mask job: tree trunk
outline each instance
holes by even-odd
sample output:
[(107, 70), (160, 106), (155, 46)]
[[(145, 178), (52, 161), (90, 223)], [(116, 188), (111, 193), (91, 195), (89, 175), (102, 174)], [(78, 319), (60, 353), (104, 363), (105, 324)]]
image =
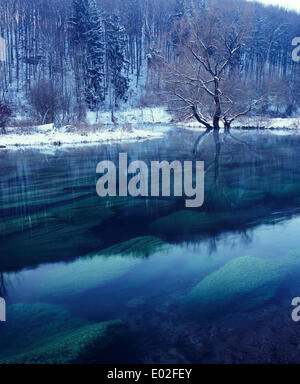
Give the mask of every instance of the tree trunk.
[(214, 130), (218, 130), (218, 132), (220, 128), (219, 123), (221, 115), (221, 107), (219, 93), (219, 82), (217, 78), (214, 79), (215, 89), (215, 94), (214, 98), (215, 106), (215, 111), (213, 120), (213, 124)]
[(231, 123), (227, 121), (225, 121), (224, 124), (224, 130), (226, 133), (230, 131), (230, 127)]

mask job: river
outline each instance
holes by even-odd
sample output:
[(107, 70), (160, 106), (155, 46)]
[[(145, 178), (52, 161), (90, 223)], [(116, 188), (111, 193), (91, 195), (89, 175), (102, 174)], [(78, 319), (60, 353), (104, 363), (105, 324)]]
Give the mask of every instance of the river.
[[(70, 362), (125, 363), (214, 363), (299, 362), (300, 325), (292, 320), (292, 299), (300, 295), (300, 169), (300, 135), (294, 131), (234, 131), (229, 135), (220, 134), (218, 140), (210, 134), (195, 147), (199, 133), (174, 127), (161, 139), (118, 144), (55, 149), (51, 152), (34, 149), (0, 150), (0, 296), (5, 298), (7, 306), (7, 322), (0, 324), (0, 362), (58, 362), (62, 349)], [(114, 197), (100, 198), (96, 193), (96, 165), (102, 160), (117, 161), (120, 152), (127, 153), (130, 160), (154, 161), (201, 160), (205, 161), (205, 202), (201, 208), (187, 209), (183, 198), (151, 198)], [(94, 335), (96, 324), (105, 324), (105, 339)], [(74, 343), (72, 351), (67, 344)]]

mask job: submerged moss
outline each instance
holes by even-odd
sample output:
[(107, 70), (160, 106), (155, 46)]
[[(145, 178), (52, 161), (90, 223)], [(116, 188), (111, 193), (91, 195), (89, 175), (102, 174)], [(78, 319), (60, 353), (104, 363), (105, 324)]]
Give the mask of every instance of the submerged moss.
[(153, 233), (166, 238), (192, 234), (191, 235), (228, 230), (240, 229), (244, 226), (253, 226), (258, 218), (265, 218), (267, 214), (266, 208), (260, 206), (253, 209), (233, 209), (232, 211), (216, 212), (212, 211), (206, 212), (200, 212), (188, 210), (182, 210), (163, 217), (153, 222), (150, 227), (152, 232)]
[(300, 260), (295, 253), (290, 255), (282, 259), (262, 259), (255, 257), (241, 257), (229, 262), (218, 270), (212, 273), (201, 281), (188, 295), (186, 299), (186, 307), (190, 313), (204, 319), (223, 314), (229, 311), (244, 311), (253, 309), (267, 302), (273, 297), (291, 269), (300, 266)]
[(46, 223), (49, 218), (49, 214), (35, 214), (31, 215), (21, 217), (13, 218), (0, 219), (0, 237), (3, 237), (27, 230), (30, 230)]
[(233, 208), (238, 209), (243, 209), (251, 207), (261, 203), (266, 197), (266, 193), (262, 191), (258, 190), (253, 190), (238, 188), (232, 188), (226, 187), (216, 186), (208, 189), (205, 194), (205, 207), (208, 208), (208, 207), (214, 210), (231, 211)]
[(1, 253), (7, 256), (0, 260), (0, 269), (8, 271), (15, 270), (26, 267), (47, 262), (55, 262), (63, 260), (69, 260), (93, 250), (100, 249), (102, 245), (101, 239), (89, 231), (86, 227), (78, 225), (67, 225), (52, 218), (34, 228), (18, 233), (13, 236), (9, 236), (1, 241)]
[(122, 255), (139, 257), (142, 256), (149, 256), (154, 253), (162, 250), (166, 248), (167, 244), (160, 239), (156, 237), (150, 236), (143, 236), (141, 237), (137, 237), (121, 243), (116, 244), (106, 249), (101, 252), (102, 255)]
[(120, 320), (98, 323), (90, 323), (83, 319), (74, 318), (66, 311), (59, 307), (42, 303), (36, 304), (19, 304), (9, 307), (7, 317), (9, 320), (0, 331), (1, 341), (0, 364), (34, 364), (39, 363), (46, 364), (53, 364), (72, 363), (80, 361), (88, 357), (89, 353), (96, 348), (99, 351), (103, 350), (121, 334), (124, 330), (124, 325)]
[(64, 223), (69, 224), (84, 226), (87, 228), (91, 228), (93, 227), (102, 225), (104, 221), (110, 219), (116, 215), (112, 210), (105, 206), (105, 204), (99, 200), (91, 199), (86, 201), (85, 201), (78, 204), (74, 204), (68, 208), (64, 207), (54, 210), (53, 215), (55, 218)]
[(151, 217), (156, 215), (160, 215), (163, 213), (167, 213), (171, 211), (176, 205), (176, 200), (172, 199), (143, 198), (121, 197), (115, 197), (111, 202), (111, 209), (116, 212), (121, 216), (125, 214), (127, 221), (129, 217), (134, 218), (137, 220), (146, 220), (147, 217)]
[(282, 182), (284, 183), (273, 183), (268, 185), (268, 197), (272, 199), (279, 200), (279, 201), (283, 200), (289, 203), (293, 200), (298, 200), (300, 195), (300, 184), (299, 182), (291, 183), (286, 183)]
[(213, 214), (205, 212), (199, 212), (183, 210), (161, 218), (152, 223), (151, 228), (154, 233), (158, 233), (167, 236), (172, 235), (189, 234), (193, 234), (198, 233), (202, 231), (208, 230), (212, 230), (216, 228), (220, 225), (220, 220), (225, 220), (221, 214)]

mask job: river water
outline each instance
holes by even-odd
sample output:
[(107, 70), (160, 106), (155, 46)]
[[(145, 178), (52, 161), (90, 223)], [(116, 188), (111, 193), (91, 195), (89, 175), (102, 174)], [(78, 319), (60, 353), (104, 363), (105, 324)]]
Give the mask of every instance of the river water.
[[(68, 362), (127, 363), (235, 363), (300, 362), (300, 324), (292, 320), (292, 298), (300, 296), (300, 169), (300, 136), (297, 132), (233, 131), (231, 135), (207, 136), (195, 147), (199, 133), (174, 127), (165, 134), (164, 138), (132, 143), (52, 149), (0, 150), (0, 296), (5, 298), (7, 306), (7, 322), (0, 324), (0, 362), (66, 362), (58, 356), (65, 355)], [(165, 198), (98, 197), (96, 193), (96, 166), (100, 160), (111, 160), (116, 163), (120, 152), (126, 152), (130, 161), (139, 159), (148, 162), (155, 160), (205, 160), (205, 203), (201, 208), (187, 209), (183, 198)], [(105, 324), (105, 336), (95, 335), (96, 324)]]

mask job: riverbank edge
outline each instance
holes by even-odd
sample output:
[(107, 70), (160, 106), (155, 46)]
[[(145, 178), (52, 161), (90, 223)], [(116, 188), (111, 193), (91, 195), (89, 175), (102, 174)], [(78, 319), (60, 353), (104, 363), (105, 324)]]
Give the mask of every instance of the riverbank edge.
[(129, 128), (119, 127), (114, 128), (110, 127), (102, 128), (98, 130), (92, 127), (82, 130), (69, 126), (59, 128), (55, 128), (53, 124), (50, 124), (41, 126), (26, 128), (18, 128), (16, 131), (9, 127), (6, 134), (0, 134), (0, 149), (13, 149), (33, 147), (46, 147), (53, 146), (57, 147), (66, 146), (76, 146), (102, 144), (110, 144), (118, 142), (131, 141), (138, 141), (163, 137), (163, 133), (145, 129), (143, 130), (130, 127)]

